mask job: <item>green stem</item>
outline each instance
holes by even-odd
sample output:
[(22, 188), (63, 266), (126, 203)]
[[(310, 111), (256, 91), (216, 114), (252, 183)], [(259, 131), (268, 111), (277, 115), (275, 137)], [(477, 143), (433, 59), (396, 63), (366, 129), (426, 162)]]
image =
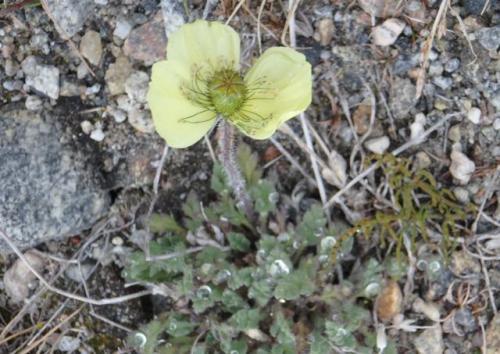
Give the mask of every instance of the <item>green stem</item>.
[(246, 183), (239, 167), (236, 154), (236, 145), (237, 145), (234, 126), (229, 122), (224, 119), (222, 119), (219, 126), (219, 158), (228, 178), (229, 183), (232, 189), (236, 199), (238, 208), (244, 211), (249, 221), (253, 222), (255, 214), (253, 208), (251, 199), (246, 188)]

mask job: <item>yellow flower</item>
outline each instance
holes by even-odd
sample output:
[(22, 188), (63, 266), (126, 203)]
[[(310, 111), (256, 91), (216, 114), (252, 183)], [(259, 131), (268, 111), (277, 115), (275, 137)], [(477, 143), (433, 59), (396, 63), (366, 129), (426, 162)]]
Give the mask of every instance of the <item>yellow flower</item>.
[(240, 40), (238, 34), (230, 27), (217, 22), (198, 21), (184, 25), (169, 38), (167, 49), (167, 60), (158, 62), (153, 65), (148, 100), (156, 130), (170, 146), (178, 148), (188, 147), (201, 139), (215, 123), (217, 116), (228, 120), (245, 134), (255, 139), (265, 139), (270, 137), (283, 122), (294, 117), (305, 110), (311, 102), (312, 86), (311, 67), (303, 55), (290, 48), (276, 47), (267, 49), (244, 76), (240, 73)]

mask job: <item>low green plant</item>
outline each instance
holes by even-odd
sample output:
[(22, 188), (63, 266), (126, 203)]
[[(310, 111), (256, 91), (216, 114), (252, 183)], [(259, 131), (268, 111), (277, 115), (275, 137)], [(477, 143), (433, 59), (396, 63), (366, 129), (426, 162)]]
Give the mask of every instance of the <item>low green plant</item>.
[[(361, 235), (370, 240), (374, 234), (378, 236), (377, 243), (383, 248), (387, 247), (388, 239), (395, 243), (395, 250), (398, 260), (401, 260), (401, 250), (404, 243), (404, 238), (408, 237), (414, 249), (417, 240), (422, 240), (427, 243), (431, 242), (428, 229), (433, 229), (441, 236), (438, 246), (445, 260), (456, 245), (452, 238), (463, 233), (469, 216), (474, 212), (474, 206), (470, 204), (465, 206), (458, 203), (451, 190), (439, 187), (435, 179), (430, 172), (424, 169), (413, 170), (410, 159), (396, 157), (391, 154), (376, 155), (367, 161), (369, 163), (376, 162), (382, 173), (381, 183), (386, 182), (392, 193), (392, 206), (376, 211), (371, 215), (361, 220), (343, 234), (340, 239), (339, 245), (357, 235)], [(333, 258), (337, 259), (338, 247), (334, 247), (332, 254)]]
[[(173, 255), (168, 259), (147, 261), (142, 251), (134, 253), (123, 275), (129, 280), (153, 284), (171, 297), (172, 306), (130, 337), (130, 342), (144, 354), (221, 353), (269, 353), (278, 354), (306, 352), (320, 354), (333, 352), (339, 349), (371, 354), (375, 347), (369, 312), (365, 307), (365, 302), (373, 300), (377, 293), (365, 291), (375, 282), (381, 283), (383, 268), (376, 260), (369, 260), (362, 268), (365, 272), (355, 272), (339, 286), (332, 285), (334, 269), (329, 262), (329, 256), (338, 238), (346, 227), (341, 222), (329, 226), (321, 206), (314, 204), (305, 210), (296, 207), (277, 191), (272, 179), (263, 179), (255, 156), (246, 145), (239, 149), (240, 162), (257, 215), (257, 220), (248, 220), (246, 214), (235, 206), (222, 168), (215, 164), (211, 184), (217, 198), (205, 207), (193, 192), (189, 195), (183, 208), (183, 218), (176, 219), (169, 215), (154, 214), (150, 227), (157, 237), (151, 244), (150, 252), (153, 257), (166, 254)], [(342, 251), (349, 254), (352, 243), (345, 242)], [(394, 346), (389, 345), (385, 352), (389, 354)]]

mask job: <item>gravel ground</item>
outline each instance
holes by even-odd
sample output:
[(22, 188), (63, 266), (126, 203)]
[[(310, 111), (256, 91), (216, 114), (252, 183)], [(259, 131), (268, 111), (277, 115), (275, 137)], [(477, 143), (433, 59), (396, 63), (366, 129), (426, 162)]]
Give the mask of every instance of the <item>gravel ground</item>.
[[(258, 47), (278, 46), (286, 23), (287, 2), (269, 0), (259, 16), (260, 2), (247, 1), (236, 11), (238, 1), (186, 1), (188, 12), (181, 2), (149, 0), (71, 0), (5, 1), (0, 10), (0, 175), (4, 187), (0, 191), (0, 230), (4, 230), (21, 251), (36, 246), (51, 258), (35, 254), (40, 269), (50, 276), (67, 267), (55, 283), (76, 293), (86, 284), (89, 297), (102, 298), (135, 293), (120, 276), (130, 235), (143, 227), (152, 193), (151, 186), (165, 146), (154, 130), (146, 98), (152, 63), (164, 58), (168, 36), (178, 25), (199, 18), (224, 21), (235, 11), (230, 23), (240, 34), (247, 59), (258, 55)], [(418, 276), (408, 310), (421, 324), (430, 322), (434, 305), (441, 321), (416, 332), (393, 330), (402, 353), (474, 353), (487, 346), (487, 354), (500, 353), (499, 303), (500, 175), (500, 0), (452, 0), (448, 3), (437, 0), (302, 0), (297, 10), (293, 29), (297, 34), (297, 46), (313, 65), (314, 81), (313, 105), (306, 111), (307, 119), (327, 146), (328, 153), (315, 146), (328, 165), (319, 173), (328, 199), (341, 189), (343, 193), (330, 210), (347, 223), (367, 209), (369, 195), (362, 184), (347, 190), (342, 189), (362, 171), (367, 154), (392, 152), (409, 141), (417, 141), (428, 128), (435, 130), (421, 143), (410, 146), (402, 154), (429, 171), (440, 184), (450, 189), (460, 204), (472, 203), (480, 208), (480, 215), (463, 236), (491, 235), (482, 250), (489, 252), (489, 258), (474, 257), (463, 248), (452, 254), (450, 264), (433, 282)], [(73, 320), (46, 341), (63, 353), (118, 353), (128, 332), (152, 317), (162, 300), (151, 297), (95, 312), (86, 307)], [(187, 150), (170, 151), (163, 172), (156, 209), (177, 214), (190, 190), (208, 198), (212, 161), (209, 147), (203, 142)], [(17, 303), (0, 291), (0, 349), (4, 338), (59, 314), (55, 310), (80, 311), (77, 303), (45, 295), (26, 301), (37, 287), (36, 279), (25, 268), (19, 279), (28, 280)], [(295, 144), (290, 134), (276, 133), (274, 142), (248, 142), (257, 153), (263, 166), (280, 154), (280, 146), (290, 152), (309, 175), (313, 175), (308, 154)], [(306, 178), (283, 156), (265, 172), (279, 176), (282, 191), (289, 193)], [(472, 296), (484, 298), (487, 310), (476, 312), (479, 301), (453, 305), (454, 286), (465, 286)], [(88, 284), (70, 273), (71, 264), (56, 260), (72, 256), (88, 269)], [(5, 240), (0, 241), (0, 252), (5, 254), (0, 267), (6, 278), (15, 258)], [(303, 188), (310, 199), (322, 199), (316, 182)], [(30, 340), (24, 336), (0, 353), (9, 353)], [(289, 125), (297, 135), (303, 135), (299, 121), (293, 120)], [(257, 16), (261, 19), (260, 39), (257, 35)], [(0, 289), (10, 287), (5, 277)], [(97, 315), (113, 321), (112, 325)]]

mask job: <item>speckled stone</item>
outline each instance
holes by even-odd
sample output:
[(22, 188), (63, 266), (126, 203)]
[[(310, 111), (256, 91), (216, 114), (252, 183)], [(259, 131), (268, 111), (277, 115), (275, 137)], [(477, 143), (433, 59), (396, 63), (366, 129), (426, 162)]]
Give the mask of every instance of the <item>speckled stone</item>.
[[(101, 177), (95, 168), (92, 168), (87, 156), (76, 151), (71, 141), (62, 142), (63, 133), (55, 119), (24, 110), (13, 110), (0, 113), (0, 178), (2, 185), (0, 192), (0, 228), (5, 231), (15, 244), (22, 249), (27, 248), (48, 240), (73, 235), (90, 227), (107, 212), (110, 200), (108, 195), (101, 187)], [(10, 248), (0, 240), (0, 253), (11, 253)]]
[(92, 15), (95, 4), (93, 0), (47, 0), (46, 2), (51, 15), (54, 19), (54, 21), (63, 32), (62, 35), (72, 36), (81, 30), (87, 18), (88, 18)]
[(150, 65), (155, 62), (166, 58), (166, 45), (167, 41), (165, 32), (165, 28), (162, 15), (159, 12), (152, 20), (139, 27), (132, 30), (124, 44), (123, 48), (125, 55), (135, 60), (143, 62), (146, 65)]

